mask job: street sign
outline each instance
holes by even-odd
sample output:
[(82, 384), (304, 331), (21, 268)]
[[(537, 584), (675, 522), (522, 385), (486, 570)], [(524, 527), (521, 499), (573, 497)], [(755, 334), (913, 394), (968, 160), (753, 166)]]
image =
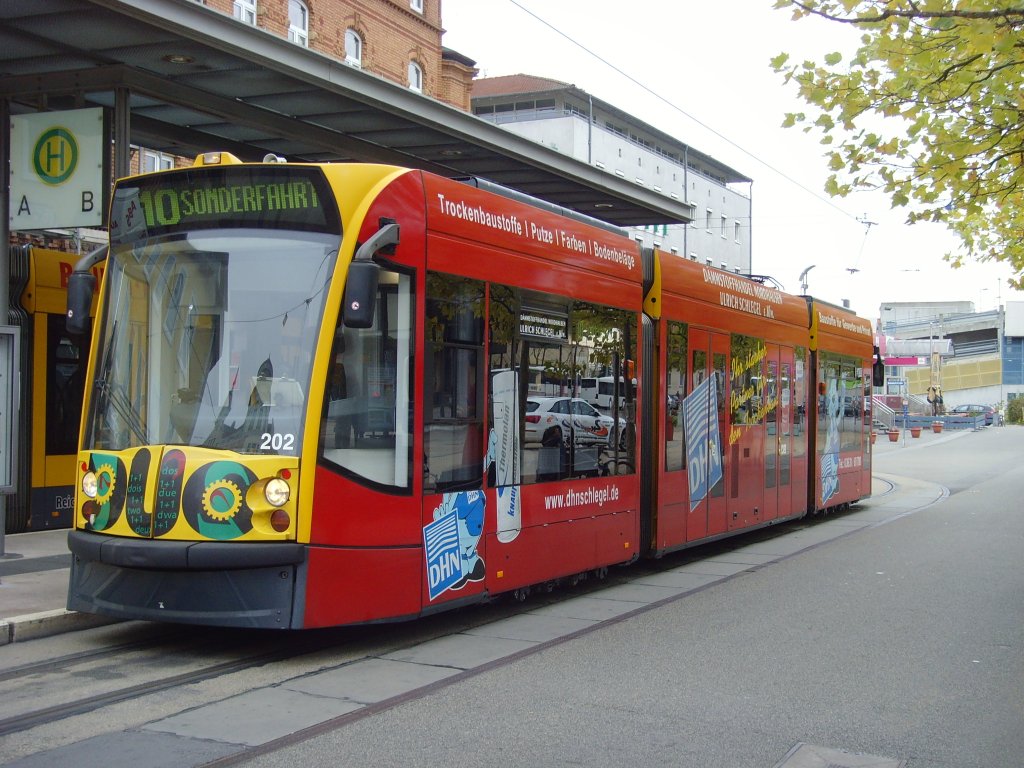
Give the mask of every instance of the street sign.
[(102, 225), (103, 214), (104, 124), (102, 108), (12, 115), (10, 128), (11, 142), (11, 173), (9, 203), (10, 231), (71, 227), (97, 227)]

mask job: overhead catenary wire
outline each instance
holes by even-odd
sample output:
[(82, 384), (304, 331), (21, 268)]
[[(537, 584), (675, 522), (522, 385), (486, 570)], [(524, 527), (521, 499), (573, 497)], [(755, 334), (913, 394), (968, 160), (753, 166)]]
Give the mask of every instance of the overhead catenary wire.
[(566, 40), (667, 106), (711, 133), (788, 182), (849, 218), (859, 222), (858, 218), (838, 205), (830, 199), (816, 192), (739, 144), (727, 136), (677, 105), (598, 53), (577, 40), (522, 4), (519, 0), (507, 0), (513, 5)]

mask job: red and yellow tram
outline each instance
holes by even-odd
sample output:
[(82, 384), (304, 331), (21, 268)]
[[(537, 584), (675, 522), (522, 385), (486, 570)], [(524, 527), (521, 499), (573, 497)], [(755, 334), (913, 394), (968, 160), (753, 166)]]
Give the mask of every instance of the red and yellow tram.
[[(870, 325), (847, 311), (783, 293), (761, 283), (640, 247), (614, 228), (502, 190), (395, 167), (351, 164), (246, 164), (218, 152), (198, 158), (195, 167), (120, 180), (112, 198), (109, 251), (80, 261), (69, 289), (69, 316), (81, 315), (90, 300), (91, 269), (105, 259), (79, 449), (68, 607), (129, 618), (254, 627), (304, 628), (411, 618), (854, 502), (870, 493)], [(610, 375), (619, 390), (602, 413), (577, 395), (581, 378)]]

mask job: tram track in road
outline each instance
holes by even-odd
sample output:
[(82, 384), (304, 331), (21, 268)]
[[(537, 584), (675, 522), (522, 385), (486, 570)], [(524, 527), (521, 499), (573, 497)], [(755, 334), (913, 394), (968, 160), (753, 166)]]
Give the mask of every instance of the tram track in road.
[[(159, 641), (150, 639), (127, 642), (114, 645), (94, 648), (23, 664), (0, 671), (0, 684), (48, 671), (63, 670), (74, 664), (93, 660), (108, 657), (114, 654), (146, 649), (167, 641), (172, 636), (163, 635)], [(172, 635), (176, 638), (182, 636), (183, 632)]]
[[(462, 631), (528, 609), (510, 599), (401, 624), (386, 624), (291, 633), (177, 626), (159, 636), (116, 642), (126, 636), (137, 637), (137, 626), (146, 632), (167, 630), (169, 625), (123, 625), (123, 629), (103, 635), (102, 645), (0, 669), (0, 701), (6, 700), (7, 714), (0, 713), (0, 742), (17, 733), (29, 739), (28, 730), (61, 728), (63, 723), (77, 717), (160, 694), (177, 699), (173, 692), (250, 670), (265, 669), (253, 686), (271, 685)], [(239, 678), (215, 691), (196, 692), (195, 687), (180, 697), (182, 708), (211, 702), (246, 689), (251, 682)], [(126, 725), (140, 725), (152, 718), (148, 704), (132, 705), (139, 716)], [(163, 664), (178, 671), (148, 679), (138, 679)], [(185, 669), (181, 667), (212, 656), (219, 660)], [(9, 757), (0, 749), (0, 764)], [(309, 662), (288, 663), (309, 656)], [(97, 685), (109, 688), (95, 692)]]
[(57, 705), (0, 720), (0, 737), (40, 725), (57, 721), (96, 710), (109, 705), (154, 694), (173, 688), (207, 680), (259, 666), (292, 658), (299, 654), (289, 651), (280, 651), (222, 663), (161, 679), (147, 682)]
[[(82, 687), (111, 684), (108, 690), (71, 696), (68, 700), (0, 718), (0, 738), (38, 726), (57, 722), (119, 703), (320, 652), (336, 644), (337, 638), (312, 633), (289, 637), (286, 643), (277, 642), (284, 637), (276, 633), (249, 634), (243, 631), (196, 627), (153, 625), (123, 625), (125, 632), (115, 633), (113, 642), (0, 670), (0, 699), (46, 700), (55, 698), (55, 691), (65, 690), (69, 682), (82, 681)], [(162, 666), (180, 670), (149, 679), (118, 685), (119, 680), (138, 672), (143, 675)], [(137, 634), (137, 627), (150, 636), (121, 642), (115, 639)], [(213, 659), (217, 661), (181, 670), (198, 659)], [(39, 692), (38, 697), (26, 694), (29, 689)]]
[[(572, 578), (535, 586), (522, 603), (510, 594), (483, 604), (406, 623), (319, 630), (300, 633), (261, 632), (167, 625), (124, 625), (124, 630), (103, 633), (104, 645), (0, 670), (0, 698), (10, 692), (27, 705), (39, 704), (30, 710), (0, 716), (0, 740), (20, 732), (25, 742), (33, 740), (30, 729), (41, 735), (78, 729), (72, 719), (131, 702), (127, 717), (103, 717), (127, 728), (139, 727), (155, 717), (220, 701), (256, 688), (265, 688), (410, 648), (430, 640), (468, 632), (495, 621), (533, 612), (572, 598), (595, 595), (605, 589), (691, 563), (728, 554), (732, 549), (819, 525), (820, 517), (776, 525), (741, 537), (609, 570), (604, 579), (588, 578), (572, 586)], [(140, 679), (162, 665), (167, 670), (153, 679)], [(200, 684), (220, 678), (231, 682), (204, 687)], [(381, 709), (382, 704), (367, 708), (367, 714)], [(262, 667), (263, 671), (250, 675), (243, 674)], [(309, 659), (289, 664), (305, 655)], [(45, 692), (37, 698), (34, 688)], [(95, 690), (99, 684), (110, 690)], [(57, 740), (71, 738), (61, 733)]]
[[(13, 734), (60, 722), (107, 707), (200, 683), (318, 653), (338, 645), (339, 633), (290, 635), (284, 643), (285, 634), (264, 632), (256, 634), (216, 628), (174, 626), (169, 629), (164, 625), (141, 626), (143, 633), (162, 632), (158, 635), (116, 643), (116, 638), (135, 634), (139, 625), (126, 625), (121, 633), (114, 629), (115, 642), (103, 642), (95, 647), (38, 660), (0, 670), (0, 698), (6, 709), (17, 708), (17, 702), (44, 702), (25, 711), (0, 715), (0, 740)], [(150, 679), (138, 679), (163, 666), (174, 669), (171, 674), (160, 674)], [(193, 663), (213, 658), (213, 663)], [(107, 689), (93, 692), (97, 686)]]
[[(42, 706), (0, 717), (0, 739), (37, 728), (56, 725), (80, 715), (95, 714), (106, 708), (240, 673), (309, 656), (310, 664), (290, 665), (279, 674), (262, 675), (260, 685), (273, 684), (462, 632), (617, 583), (615, 570), (607, 579), (583, 581), (573, 588), (556, 588), (554, 584), (542, 585), (523, 603), (509, 595), (484, 604), (407, 623), (309, 631), (302, 633), (259, 633), (211, 628), (177, 627), (158, 636), (117, 642), (118, 637), (137, 636), (134, 626), (115, 633), (113, 642), (0, 670), (0, 699), (43, 702)], [(163, 664), (179, 667), (211, 654), (223, 660), (141, 681), (135, 673)], [(257, 652), (231, 657), (233, 647), (256, 646)], [(109, 690), (87, 693), (96, 684), (115, 683)], [(116, 685), (121, 676), (131, 677), (126, 685)], [(64, 700), (45, 705), (60, 695)], [(263, 651), (267, 644), (278, 646)], [(200, 703), (188, 696), (190, 704)], [(73, 687), (80, 684), (77, 696)]]

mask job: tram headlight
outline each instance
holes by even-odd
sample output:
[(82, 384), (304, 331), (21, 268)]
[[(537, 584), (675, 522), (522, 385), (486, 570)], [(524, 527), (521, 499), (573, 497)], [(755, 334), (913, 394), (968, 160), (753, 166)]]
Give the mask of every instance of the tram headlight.
[(266, 483), (264, 490), (264, 494), (267, 501), (272, 507), (280, 507), (285, 505), (288, 501), (290, 497), (290, 486), (283, 478), (273, 478)]
[(90, 470), (83, 475), (81, 483), (82, 492), (90, 499), (95, 499), (98, 492), (98, 485), (96, 473)]

